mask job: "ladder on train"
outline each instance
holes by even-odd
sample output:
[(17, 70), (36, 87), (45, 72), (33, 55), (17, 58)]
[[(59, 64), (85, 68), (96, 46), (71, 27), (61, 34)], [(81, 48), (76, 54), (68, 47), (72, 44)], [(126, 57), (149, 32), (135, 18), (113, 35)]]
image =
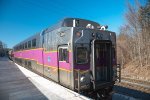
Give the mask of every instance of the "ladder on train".
[(80, 83), (80, 79), (81, 73), (80, 75), (80, 70), (76, 70), (78, 71), (76, 72), (77, 78), (75, 80), (77, 84), (75, 85), (75, 89), (79, 94), (80, 92), (80, 86), (81, 88)]
[(119, 64), (117, 64), (116, 69), (116, 81), (121, 82), (121, 65)]

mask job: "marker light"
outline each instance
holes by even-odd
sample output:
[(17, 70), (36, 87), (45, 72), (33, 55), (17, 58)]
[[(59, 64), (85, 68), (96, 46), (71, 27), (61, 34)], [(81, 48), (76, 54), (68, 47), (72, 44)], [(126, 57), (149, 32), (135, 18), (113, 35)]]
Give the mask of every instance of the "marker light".
[(96, 34), (92, 33), (92, 37), (95, 37), (95, 35)]
[(82, 33), (81, 32), (77, 32), (75, 33), (77, 37), (80, 37)]

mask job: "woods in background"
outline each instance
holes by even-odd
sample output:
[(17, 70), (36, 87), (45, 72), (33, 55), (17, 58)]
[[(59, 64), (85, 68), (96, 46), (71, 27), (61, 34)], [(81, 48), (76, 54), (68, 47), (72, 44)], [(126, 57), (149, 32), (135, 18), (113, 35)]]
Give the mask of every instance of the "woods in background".
[(129, 65), (130, 64), (135, 65), (135, 67), (141, 67), (146, 66), (146, 68), (150, 68), (150, 0), (147, 0), (145, 5), (143, 7), (138, 1), (134, 1), (137, 3), (134, 6), (129, 3), (128, 4), (128, 10), (125, 15), (125, 18), (127, 22), (125, 25), (121, 26), (120, 31), (120, 33), (117, 38), (117, 49), (118, 53), (117, 55), (118, 59), (118, 63), (120, 63), (124, 69), (125, 65)]

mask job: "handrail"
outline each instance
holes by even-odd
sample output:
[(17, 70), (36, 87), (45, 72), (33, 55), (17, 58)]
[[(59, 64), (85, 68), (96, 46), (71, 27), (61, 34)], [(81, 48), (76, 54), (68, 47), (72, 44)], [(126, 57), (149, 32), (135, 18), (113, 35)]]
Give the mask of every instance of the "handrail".
[(118, 63), (116, 67), (117, 73), (117, 78), (119, 81), (120, 83), (121, 81), (121, 65), (119, 64)]
[(80, 70), (78, 70), (78, 93), (80, 93)]
[(77, 76), (76, 77), (75, 84), (75, 88), (78, 92), (79, 94), (80, 92), (80, 86), (81, 88), (80, 83), (80, 78), (81, 74), (80, 76), (80, 70), (79, 70), (75, 71), (75, 72)]

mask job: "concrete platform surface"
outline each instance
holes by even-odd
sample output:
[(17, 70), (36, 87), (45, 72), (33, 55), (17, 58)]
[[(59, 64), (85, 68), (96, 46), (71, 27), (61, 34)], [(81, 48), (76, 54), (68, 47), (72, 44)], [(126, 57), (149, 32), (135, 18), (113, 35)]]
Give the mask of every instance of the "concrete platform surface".
[(5, 57), (1, 58), (0, 59), (0, 100), (89, 100), (89, 98), (88, 98), (70, 90), (52, 81), (46, 79), (28, 70), (23, 67), (19, 66), (19, 65), (14, 63), (7, 58)]

